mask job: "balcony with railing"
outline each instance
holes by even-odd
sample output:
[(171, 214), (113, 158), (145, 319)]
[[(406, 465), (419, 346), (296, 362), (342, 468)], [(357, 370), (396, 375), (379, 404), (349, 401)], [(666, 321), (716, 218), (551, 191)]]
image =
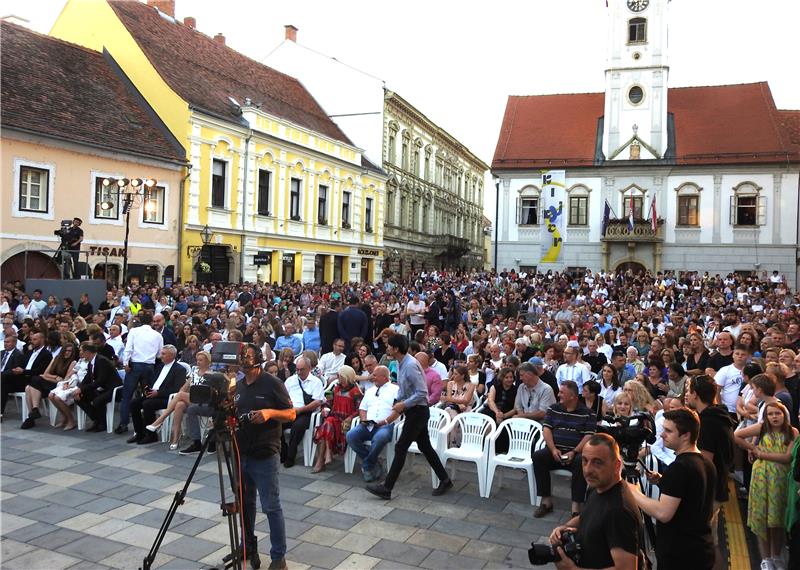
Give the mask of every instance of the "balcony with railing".
[(601, 238), (602, 241), (611, 242), (664, 242), (664, 236), (664, 219), (658, 219), (655, 232), (652, 226), (652, 221), (640, 219), (634, 221), (633, 228), (629, 229), (629, 222), (627, 218), (609, 220), (605, 233)]
[(432, 248), (434, 256), (461, 257), (467, 254), (470, 249), (468, 238), (463, 238), (450, 234), (441, 234), (432, 236)]

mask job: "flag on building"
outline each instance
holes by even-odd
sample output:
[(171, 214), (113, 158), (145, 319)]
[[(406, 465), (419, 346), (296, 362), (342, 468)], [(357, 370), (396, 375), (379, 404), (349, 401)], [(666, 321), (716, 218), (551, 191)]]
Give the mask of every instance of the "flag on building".
[(650, 213), (652, 229), (654, 233), (657, 231), (657, 222), (656, 201), (656, 197), (654, 193), (651, 202)]
[(605, 202), (603, 218), (602, 221), (601, 236), (605, 236), (607, 228), (609, 224), (611, 209), (610, 205), (607, 200)]
[(634, 202), (633, 195), (631, 195), (629, 201), (629, 207), (628, 226), (628, 230), (632, 232), (634, 228)]

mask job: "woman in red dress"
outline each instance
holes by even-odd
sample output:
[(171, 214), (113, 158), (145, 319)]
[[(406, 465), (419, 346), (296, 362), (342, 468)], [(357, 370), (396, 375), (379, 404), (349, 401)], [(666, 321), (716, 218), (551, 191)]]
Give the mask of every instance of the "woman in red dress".
[(331, 403), (322, 410), (324, 420), (314, 433), (314, 440), (317, 445), (317, 456), (312, 472), (317, 473), (324, 470), (325, 465), (331, 462), (333, 455), (343, 453), (346, 445), (345, 433), (349, 428), (352, 421), (358, 414), (362, 394), (356, 382), (356, 374), (354, 368), (344, 364), (338, 371), (338, 384), (334, 386)]

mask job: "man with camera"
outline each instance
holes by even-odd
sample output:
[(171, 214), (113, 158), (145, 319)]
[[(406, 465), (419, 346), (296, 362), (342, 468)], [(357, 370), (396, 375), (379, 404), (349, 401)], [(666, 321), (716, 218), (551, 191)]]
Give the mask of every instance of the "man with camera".
[(278, 471), (282, 423), (295, 420), (295, 411), (286, 388), (279, 379), (261, 369), (262, 353), (259, 347), (248, 343), (245, 348), (241, 367), (245, 375), (243, 380), (237, 382), (234, 401), (237, 415), (240, 419), (236, 440), (240, 453), (244, 521), (243, 536), (246, 557), (256, 570), (260, 567), (255, 530), (256, 492), (260, 499), (263, 513), (267, 516), (271, 546), (270, 553), (271, 560), (270, 570), (286, 569), (285, 554), (287, 549), (284, 517), (280, 501)]
[(675, 451), (677, 459), (665, 469), (663, 475), (648, 472), (648, 478), (660, 487), (661, 495), (659, 499), (652, 499), (644, 495), (637, 484), (628, 484), (638, 508), (657, 520), (656, 556), (658, 569), (690, 568), (700, 570), (714, 568), (715, 558), (711, 524), (713, 513), (716, 482), (716, 473), (713, 463), (701, 454), (697, 444), (700, 428), (700, 419), (695, 411), (683, 408), (665, 412), (662, 435), (666, 447)]
[[(561, 570), (579, 568), (600, 568), (635, 569), (640, 548), (641, 526), (640, 516), (635, 504), (627, 493), (621, 475), (622, 463), (618, 444), (610, 435), (600, 433), (591, 436), (584, 448), (582, 456), (582, 470), (590, 491), (581, 514), (572, 518), (563, 525), (555, 528), (550, 535), (551, 551), (541, 546), (532, 548), (531, 563), (548, 562), (557, 555), (559, 559), (555, 565)], [(573, 544), (579, 545), (579, 556), (575, 555)]]
[(84, 237), (84, 233), (80, 226), (82, 222), (81, 218), (75, 217), (71, 225), (62, 236), (62, 238), (71, 257), (71, 264), (69, 268), (69, 272), (70, 278), (77, 278), (77, 270), (81, 245)]

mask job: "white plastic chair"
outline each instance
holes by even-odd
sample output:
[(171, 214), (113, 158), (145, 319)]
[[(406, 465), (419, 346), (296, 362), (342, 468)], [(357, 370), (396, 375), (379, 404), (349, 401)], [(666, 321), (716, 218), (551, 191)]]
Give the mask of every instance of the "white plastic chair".
[[(447, 438), (442, 433), (450, 421), (450, 418), (446, 411), (438, 408), (429, 408), (430, 414), (428, 422), (428, 432), (430, 441), (434, 450), (441, 459), (443, 451), (447, 448)], [(394, 442), (398, 440), (402, 432), (404, 425), (404, 421), (400, 421), (396, 424)], [(417, 454), (421, 453), (416, 442), (412, 442), (408, 450), (409, 453)], [(432, 487), (438, 486), (439, 479), (431, 469), (432, 481)]]
[[(542, 427), (540, 423), (526, 418), (509, 418), (499, 425), (490, 439), (489, 444), (489, 459), (487, 471), (486, 497), (490, 496), (492, 488), (493, 479), (498, 466), (525, 470), (527, 474), (531, 506), (536, 504), (536, 486), (532, 458), (532, 450), (538, 440), (543, 440)], [(495, 448), (497, 440), (504, 433), (508, 434), (509, 446), (507, 453), (496, 454)], [(498, 475), (500, 487), (502, 485), (502, 470)]]
[[(114, 428), (115, 406), (118, 396), (121, 400), (121, 394), (122, 386), (117, 386), (112, 393), (112, 399), (106, 406), (106, 413), (107, 433), (112, 433)], [(76, 405), (75, 407), (78, 430), (85, 430), (87, 422), (86, 421), (87, 415), (83, 409)]]
[[(170, 414), (164, 421), (161, 426), (160, 433), (160, 441), (163, 443), (168, 443), (170, 439), (173, 425), (173, 414)], [(169, 396), (167, 404), (169, 407), (169, 403), (177, 396), (177, 393), (174, 393)], [(165, 410), (156, 410), (156, 417), (160, 416), (160, 415)]]
[[(313, 466), (314, 457), (316, 449), (316, 445), (313, 440), (315, 430), (321, 423), (321, 412), (317, 410), (312, 413), (309, 425), (302, 439), (304, 464), (307, 468)], [(283, 429), (284, 437), (288, 439), (291, 429)]]
[[(496, 429), (495, 422), (486, 415), (473, 412), (468, 412), (457, 415), (440, 433), (446, 438), (454, 429), (459, 428), (461, 433), (461, 442), (459, 447), (447, 447), (441, 455), (444, 467), (450, 459), (476, 463), (478, 479), (479, 493), (481, 497), (486, 497), (486, 478), (488, 461), (489, 441)], [(451, 470), (451, 480), (455, 478), (455, 465)]]
[[(551, 471), (551, 475), (557, 475), (567, 477), (571, 479), (572, 475), (572, 471), (569, 469), (556, 469)], [(534, 451), (538, 451), (547, 447), (543, 437), (538, 439), (540, 440), (534, 442)], [(541, 498), (536, 495), (534, 506), (539, 506), (541, 502)]]
[[(30, 411), (28, 408), (27, 403), (26, 392), (22, 391), (23, 392), (16, 392), (11, 394), (15, 399), (15, 403), (18, 409), (21, 410), (21, 417), (23, 421), (28, 418)], [(50, 417), (51, 425), (55, 425), (55, 419), (53, 415), (53, 409), (57, 415), (57, 409), (53, 406), (49, 405), (47, 398), (42, 398), (39, 407), (43, 416), (49, 415)]]

